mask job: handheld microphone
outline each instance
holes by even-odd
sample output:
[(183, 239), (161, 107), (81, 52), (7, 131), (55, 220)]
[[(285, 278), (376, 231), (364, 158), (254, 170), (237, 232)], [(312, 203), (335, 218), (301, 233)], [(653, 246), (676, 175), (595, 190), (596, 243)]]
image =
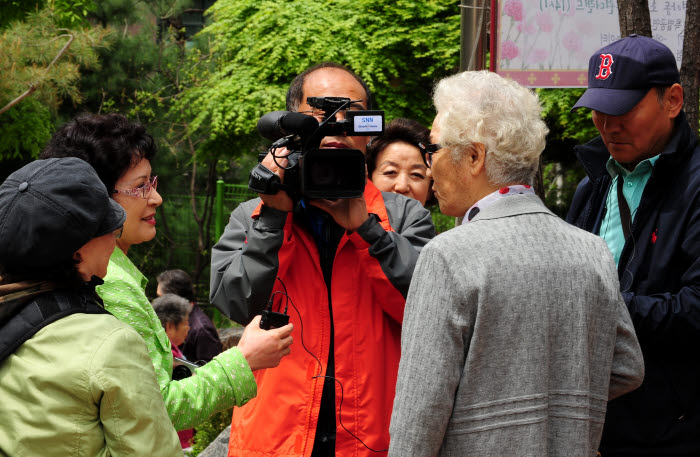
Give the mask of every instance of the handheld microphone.
[(319, 125), (318, 121), (312, 116), (294, 112), (284, 111), (275, 111), (266, 114), (260, 118), (257, 124), (257, 129), (260, 135), (270, 140), (275, 141), (285, 136), (293, 134), (298, 135), (303, 137), (311, 134), (318, 129)]

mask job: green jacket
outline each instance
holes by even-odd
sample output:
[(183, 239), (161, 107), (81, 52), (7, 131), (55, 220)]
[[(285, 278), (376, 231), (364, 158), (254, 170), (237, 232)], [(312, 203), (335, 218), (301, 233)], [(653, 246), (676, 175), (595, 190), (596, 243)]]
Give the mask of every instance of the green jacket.
[(182, 450), (177, 436), (167, 416), (143, 340), (128, 326), (108, 314), (72, 314), (44, 327), (0, 364), (0, 456), (88, 457), (125, 456), (182, 456)]
[(197, 426), (209, 418), (213, 413), (246, 403), (256, 395), (257, 391), (255, 380), (245, 358), (237, 348), (228, 349), (199, 369), (190, 377), (177, 381), (172, 380), (173, 359), (169, 340), (144, 291), (147, 280), (121, 250), (117, 247), (111, 256), (105, 283), (96, 290), (103, 300), (106, 309), (120, 320), (130, 325), (142, 336), (148, 350), (167, 411), (176, 430), (184, 430)]

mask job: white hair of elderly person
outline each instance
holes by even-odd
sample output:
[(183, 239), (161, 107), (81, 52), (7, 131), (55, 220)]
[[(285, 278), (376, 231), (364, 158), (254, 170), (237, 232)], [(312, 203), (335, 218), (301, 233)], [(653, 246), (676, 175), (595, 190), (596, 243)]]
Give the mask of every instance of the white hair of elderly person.
[(569, 225), (549, 211), (531, 188), (548, 129), (540, 118), (541, 108), (535, 93), (492, 72), (462, 72), (438, 82), (433, 96), (437, 112), (426, 153), (441, 211), (450, 216), (464, 216), (464, 224), (435, 237), (422, 251), (409, 290), (402, 329), (401, 358), (391, 424), (389, 456), (594, 456), (600, 441), (607, 402), (639, 386), (643, 377), (643, 360), (630, 317), (621, 296), (614, 261), (602, 239)]

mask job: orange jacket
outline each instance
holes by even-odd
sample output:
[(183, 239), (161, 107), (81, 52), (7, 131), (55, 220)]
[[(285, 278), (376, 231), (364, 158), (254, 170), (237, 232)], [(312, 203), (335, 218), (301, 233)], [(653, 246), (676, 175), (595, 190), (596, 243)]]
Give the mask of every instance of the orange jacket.
[[(331, 289), (334, 336), (336, 403), (336, 456), (367, 456), (386, 455), (369, 451), (345, 428), (374, 450), (387, 450), (389, 443), (389, 426), (400, 353), (400, 336), (405, 300), (404, 295), (388, 279), (378, 259), (370, 254), (370, 245), (357, 231), (349, 235), (344, 234), (337, 248), (332, 272)], [(284, 238), (277, 254), (278, 265), (277, 274), (286, 286), (292, 303), (287, 310), (294, 328), (291, 354), (283, 359), (278, 368), (257, 371), (258, 396), (243, 407), (234, 409), (229, 447), (229, 456), (311, 456), (321, 400), (325, 372), (329, 349), (330, 325), (328, 293), (321, 269), (316, 244), (309, 231), (295, 223), (291, 212), (283, 223)], [(381, 192), (369, 182), (364, 192), (369, 213), (377, 214), (383, 231), (393, 232)], [(409, 236), (413, 244), (405, 243), (396, 249), (410, 248), (411, 253), (403, 253), (402, 259), (414, 265), (420, 249), (429, 239), (433, 229), (431, 223), (430, 231), (423, 230), (424, 237)], [(409, 203), (404, 216), (415, 214), (415, 224), (402, 218), (400, 226), (415, 228), (424, 223), (427, 211)], [(261, 208), (259, 204), (252, 217), (259, 217)], [(279, 282), (275, 282), (275, 290), (282, 290)]]

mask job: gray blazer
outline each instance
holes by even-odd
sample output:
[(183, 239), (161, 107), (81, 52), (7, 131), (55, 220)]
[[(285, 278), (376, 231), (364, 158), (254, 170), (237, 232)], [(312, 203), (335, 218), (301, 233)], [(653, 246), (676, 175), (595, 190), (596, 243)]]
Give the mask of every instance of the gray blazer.
[(508, 196), (481, 211), (473, 221), (442, 234), (429, 243), (420, 254), (408, 295), (402, 334), (402, 353), (391, 425), (390, 457), (429, 456), (595, 456), (601, 436), (607, 401), (638, 387), (643, 379), (643, 359), (626, 306), (621, 297), (613, 259), (603, 239), (569, 225), (551, 213), (535, 195)]

